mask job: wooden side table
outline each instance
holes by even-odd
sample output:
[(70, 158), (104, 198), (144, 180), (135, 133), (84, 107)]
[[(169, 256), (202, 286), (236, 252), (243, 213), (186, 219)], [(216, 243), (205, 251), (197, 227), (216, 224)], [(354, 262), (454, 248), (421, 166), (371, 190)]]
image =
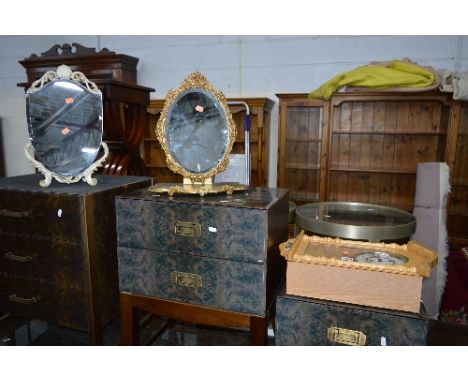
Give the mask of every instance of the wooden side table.
[[(121, 328), (121, 345), (139, 345), (139, 339), (138, 317), (137, 310), (141, 310), (155, 315), (167, 317), (171, 319), (205, 325), (223, 327), (250, 328), (250, 345), (267, 345), (267, 332), (270, 313), (264, 317), (242, 313), (195, 305), (152, 297), (132, 294), (124, 292), (120, 292)], [(159, 331), (155, 337), (161, 333)]]

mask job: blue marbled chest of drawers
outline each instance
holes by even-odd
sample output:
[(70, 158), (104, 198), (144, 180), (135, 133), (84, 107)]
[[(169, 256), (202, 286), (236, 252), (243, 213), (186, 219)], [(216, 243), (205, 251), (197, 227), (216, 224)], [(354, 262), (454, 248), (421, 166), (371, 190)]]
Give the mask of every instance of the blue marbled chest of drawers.
[(277, 296), (276, 311), (276, 330), (275, 345), (317, 346), (326, 345), (349, 345), (362, 341), (361, 345), (374, 346), (386, 345), (391, 346), (402, 346), (409, 345), (418, 346), (426, 344), (429, 324), (428, 320), (416, 314), (380, 309), (283, 294), (282, 292)]
[(120, 291), (129, 293), (261, 316), (265, 315), (273, 302), (285, 275), (285, 261), (279, 254), (278, 245), (287, 240), (288, 208), (288, 191), (279, 189), (253, 188), (229, 197), (225, 195), (211, 195), (203, 198), (189, 195), (178, 195), (171, 197), (141, 190), (116, 197), (116, 205)]

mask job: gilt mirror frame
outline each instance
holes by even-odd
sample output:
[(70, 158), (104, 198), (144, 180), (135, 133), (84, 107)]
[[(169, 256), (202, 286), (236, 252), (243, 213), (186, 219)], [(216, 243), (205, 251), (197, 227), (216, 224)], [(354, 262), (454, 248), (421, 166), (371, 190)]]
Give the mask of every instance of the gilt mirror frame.
[[(194, 72), (187, 77), (178, 88), (168, 92), (165, 103), (156, 127), (156, 135), (166, 156), (166, 161), (169, 169), (174, 172), (184, 176), (184, 183), (199, 183), (203, 184), (207, 183), (211, 183), (211, 178), (216, 174), (226, 169), (229, 162), (229, 155), (232, 149), (236, 136), (236, 127), (228, 107), (226, 99), (222, 92), (216, 90), (200, 72)], [(188, 93), (193, 90), (194, 92), (201, 91), (207, 93), (213, 97), (221, 108), (220, 109), (226, 121), (226, 127), (228, 131), (225, 151), (219, 162), (207, 171), (200, 173), (190, 171), (181, 165), (173, 156), (170, 149), (167, 140), (166, 130), (168, 121), (173, 104), (178, 101), (180, 96)]]
[[(45, 178), (38, 183), (42, 187), (48, 187), (51, 183), (53, 178), (59, 182), (68, 184), (77, 182), (82, 179), (92, 186), (97, 185), (97, 179), (92, 178), (92, 174), (103, 165), (109, 154), (109, 150), (107, 145), (102, 139), (103, 129), (102, 94), (95, 83), (87, 79), (83, 73), (79, 72), (74, 72), (66, 65), (60, 65), (56, 71), (48, 71), (39, 79), (33, 82), (31, 86), (26, 92), (27, 97), (34, 93), (39, 91), (51, 82), (65, 80), (78, 84), (86, 90), (99, 96), (101, 103), (101, 112), (99, 117), (101, 137), (99, 145), (96, 150), (96, 155), (93, 162), (87, 168), (83, 169), (76, 175), (63, 175), (50, 170), (40, 161), (35, 158), (34, 150), (34, 146), (32, 142), (31, 131), (32, 127), (29, 123), (29, 114), (28, 117), (28, 130), (30, 134), (30, 141), (25, 145), (24, 150), (26, 157)], [(101, 145), (103, 147), (104, 153), (101, 158), (97, 159)]]

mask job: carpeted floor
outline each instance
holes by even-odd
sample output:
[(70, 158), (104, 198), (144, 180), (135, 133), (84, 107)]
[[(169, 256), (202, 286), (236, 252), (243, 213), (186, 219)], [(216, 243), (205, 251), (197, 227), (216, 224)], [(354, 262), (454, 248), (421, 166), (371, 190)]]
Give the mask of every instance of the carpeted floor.
[(462, 325), (468, 325), (468, 256), (464, 250), (451, 250), (447, 259), (447, 281), (441, 305), (439, 320), (444, 322)]

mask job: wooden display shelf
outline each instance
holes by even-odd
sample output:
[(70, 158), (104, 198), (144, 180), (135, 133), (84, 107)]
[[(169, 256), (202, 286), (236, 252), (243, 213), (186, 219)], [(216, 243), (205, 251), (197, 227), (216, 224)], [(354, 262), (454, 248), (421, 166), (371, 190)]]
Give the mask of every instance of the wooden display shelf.
[(332, 131), (333, 134), (356, 134), (367, 135), (365, 134), (374, 135), (439, 135), (444, 136), (448, 134), (446, 132), (430, 131), (410, 131), (412, 132), (404, 131), (383, 131), (369, 130), (367, 131)]
[(457, 210), (451, 210), (450, 215), (451, 216), (468, 217), (468, 211), (464, 210), (459, 211)]
[(288, 137), (287, 141), (290, 142), (299, 142), (303, 143), (312, 142), (322, 142), (322, 140), (321, 138), (307, 139), (298, 139), (300, 138), (294, 139), (289, 139)]
[(416, 168), (396, 168), (392, 167), (382, 168), (360, 167), (343, 167), (331, 165), (329, 168), (330, 171), (356, 172), (367, 172), (384, 173), (407, 174), (416, 174)]
[(309, 164), (290, 163), (286, 163), (285, 166), (286, 168), (291, 169), (313, 170), (318, 170), (320, 169), (320, 165)]
[(468, 180), (463, 180), (457, 181), (458, 180), (452, 182), (453, 187), (454, 186), (468, 187)]
[(328, 103), (320, 101), (315, 101), (308, 99), (306, 94), (278, 94), (280, 115), (279, 136), (278, 183), (278, 187), (290, 189), (290, 200), (300, 204), (318, 201), (325, 190), (320, 188), (325, 185), (326, 165), (326, 152), (322, 149), (328, 145)]
[[(295, 192), (291, 190), (290, 191), (290, 198), (295, 200), (298, 204), (311, 203), (320, 201), (319, 200), (319, 194), (317, 193), (313, 193)], [(298, 196), (301, 195), (303, 196)]]

